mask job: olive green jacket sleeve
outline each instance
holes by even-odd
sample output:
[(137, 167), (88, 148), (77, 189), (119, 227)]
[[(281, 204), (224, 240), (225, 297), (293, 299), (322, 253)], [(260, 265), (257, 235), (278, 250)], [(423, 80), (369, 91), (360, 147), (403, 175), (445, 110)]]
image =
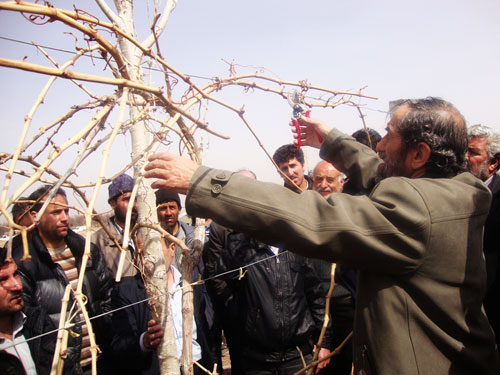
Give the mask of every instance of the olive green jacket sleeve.
[[(430, 220), (426, 204), (416, 191), (410, 180), (402, 178), (390, 178), (385, 180), (374, 189), (371, 196), (351, 196), (335, 192), (327, 201), (314, 191), (307, 191), (299, 195), (275, 184), (254, 181), (239, 174), (200, 167), (191, 181), (186, 200), (187, 211), (191, 216), (211, 217), (214, 221), (250, 235), (270, 244), (283, 243), (286, 248), (303, 255), (354, 266), (360, 269), (375, 267), (381, 271), (398, 273), (410, 271), (417, 267), (426, 248)], [(339, 132), (333, 130), (328, 136), (322, 149), (322, 155), (331, 160), (341, 160), (335, 156), (339, 152), (344, 156), (343, 169), (351, 172), (360, 183), (368, 186), (373, 183), (374, 174), (380, 161), (373, 152)]]
[[(254, 181), (238, 174), (200, 167), (193, 179), (188, 193), (186, 206), (189, 214), (193, 216), (210, 217), (216, 222), (248, 234), (270, 244), (283, 243), (286, 248), (302, 255), (319, 258), (333, 262), (339, 262), (361, 268), (378, 266), (379, 270), (398, 272), (408, 271), (417, 266), (424, 251), (429, 233), (427, 232), (429, 219), (424, 202), (420, 199), (405, 199), (415, 194), (413, 186), (404, 179), (396, 179), (386, 182), (383, 190), (372, 200), (366, 196), (352, 196), (340, 193), (334, 194), (327, 200), (312, 190), (298, 195), (283, 187), (273, 184)], [(399, 202), (396, 208), (394, 201)]]

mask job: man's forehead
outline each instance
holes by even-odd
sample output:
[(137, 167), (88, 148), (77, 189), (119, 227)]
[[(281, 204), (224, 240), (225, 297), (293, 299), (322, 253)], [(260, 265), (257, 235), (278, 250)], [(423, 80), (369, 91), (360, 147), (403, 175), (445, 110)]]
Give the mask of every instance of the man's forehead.
[(159, 204), (158, 207), (160, 207), (171, 206), (175, 204), (176, 207), (178, 207), (177, 202), (175, 200), (171, 200), (169, 201), (165, 201)]
[(470, 137), (469, 141), (469, 145), (472, 143), (477, 147), (487, 146), (489, 139), (488, 141), (488, 137), (484, 136), (477, 136), (475, 137)]
[(2, 266), (0, 266), (0, 275), (4, 275), (10, 273), (10, 272), (14, 272), (17, 270), (17, 266), (15, 262), (11, 259), (10, 260), (6, 260)]
[(397, 126), (400, 122), (406, 115), (409, 111), (410, 109), (408, 105), (409, 104), (404, 103), (396, 108), (392, 114), (392, 115), (388, 123), (388, 127), (390, 127), (392, 131), (397, 131)]
[(298, 164), (302, 165), (297, 159), (294, 155), (293, 157), (292, 157), (286, 161), (285, 162), (281, 162), (280, 165), (280, 166), (283, 165), (294, 164)]
[(334, 167), (331, 163), (326, 162), (322, 162), (316, 166), (315, 170), (313, 171), (314, 175), (331, 175), (335, 177), (336, 176), (340, 174), (341, 172)]
[[(64, 205), (66, 206), (68, 204), (67, 199), (64, 195), (60, 194), (56, 194), (52, 199), (50, 202), (50, 204), (60, 205)], [(44, 204), (48, 196), (47, 194), (40, 202), (40, 203)]]

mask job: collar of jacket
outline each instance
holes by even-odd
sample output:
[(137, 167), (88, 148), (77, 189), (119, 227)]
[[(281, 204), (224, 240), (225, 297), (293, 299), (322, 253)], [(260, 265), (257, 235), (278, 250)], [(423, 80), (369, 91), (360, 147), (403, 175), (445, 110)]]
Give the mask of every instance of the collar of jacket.
[(186, 237), (190, 236), (193, 232), (194, 234), (194, 226), (192, 226), (182, 221), (178, 220), (179, 225), (182, 229), (184, 232)]
[[(68, 232), (65, 238), (65, 243), (69, 248), (75, 258), (78, 269), (83, 255), (85, 244), (85, 239), (79, 235), (68, 228)], [(46, 261), (53, 261), (48, 250), (40, 236), (37, 227), (33, 232), (32, 238), (31, 239), (35, 248), (43, 259), (44, 257)]]

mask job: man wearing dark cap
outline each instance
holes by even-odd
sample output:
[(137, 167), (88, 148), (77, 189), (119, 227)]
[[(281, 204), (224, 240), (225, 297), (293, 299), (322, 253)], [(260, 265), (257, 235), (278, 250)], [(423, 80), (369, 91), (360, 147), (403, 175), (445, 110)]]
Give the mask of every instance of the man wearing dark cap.
[[(213, 368), (216, 362), (219, 368), (223, 368), (220, 356), (216, 348), (217, 345), (215, 337), (211, 334), (214, 324), (214, 316), (213, 307), (204, 284), (194, 286), (196, 290), (194, 297), (194, 313), (197, 329), (197, 340), (201, 347), (202, 353), (202, 357), (201, 364), (207, 368)], [(156, 197), (157, 213), (159, 222), (162, 228), (179, 239), (184, 241), (190, 250), (194, 237), (194, 228), (186, 223), (178, 220), (179, 215), (182, 207), (179, 195), (165, 189), (160, 189), (155, 192)], [(172, 266), (182, 273), (182, 249), (176, 245)], [(202, 258), (200, 257), (199, 263), (194, 267), (192, 276), (193, 280), (197, 280), (204, 273), (204, 263)]]
[[(159, 222), (162, 228), (179, 239), (184, 241), (190, 249), (194, 234), (194, 228), (187, 224), (178, 220), (179, 215), (182, 207), (179, 195), (176, 193), (171, 192), (165, 189), (160, 189), (155, 192), (156, 197), (157, 213)], [(173, 265), (175, 267), (181, 272), (182, 252), (180, 247), (176, 246), (175, 255)]]
[[(118, 268), (121, 253), (116, 242), (121, 246), (123, 245), (123, 237), (126, 219), (126, 215), (132, 190), (134, 186), (134, 179), (126, 174), (122, 174), (114, 180), (108, 187), (109, 197), (108, 202), (114, 212), (114, 216), (111, 216), (107, 221), (107, 228), (112, 237), (111, 239), (103, 228), (93, 234), (92, 240), (102, 251), (107, 266), (113, 276), (115, 276)], [(129, 240), (128, 249), (123, 269), (122, 276), (133, 276), (138, 272), (134, 266), (134, 250), (132, 241)], [(134, 202), (131, 218), (131, 226), (135, 225), (138, 215), (136, 202)]]

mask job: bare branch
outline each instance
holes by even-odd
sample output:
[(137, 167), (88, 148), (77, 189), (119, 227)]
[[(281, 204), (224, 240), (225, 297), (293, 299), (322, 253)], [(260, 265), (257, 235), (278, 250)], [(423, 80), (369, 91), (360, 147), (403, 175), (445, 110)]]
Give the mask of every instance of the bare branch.
[(177, 0), (167, 0), (164, 5), (163, 12), (161, 12), (161, 16), (155, 27), (154, 31), (141, 43), (144, 48), (149, 49), (152, 47), (155, 42), (155, 38), (157, 38), (161, 35), (163, 31), (166, 26), (169, 16), (174, 9), (177, 3)]
[(123, 28), (123, 24), (121, 20), (118, 16), (108, 5), (105, 0), (95, 0), (97, 4), (101, 10), (112, 23), (116, 24), (119, 28)]

